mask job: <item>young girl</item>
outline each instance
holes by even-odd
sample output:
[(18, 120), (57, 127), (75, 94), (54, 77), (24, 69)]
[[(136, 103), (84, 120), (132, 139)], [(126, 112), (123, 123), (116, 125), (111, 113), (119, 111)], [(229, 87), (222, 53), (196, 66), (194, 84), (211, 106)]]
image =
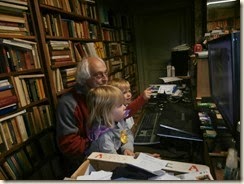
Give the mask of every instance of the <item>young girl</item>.
[(106, 85), (94, 88), (89, 91), (87, 97), (87, 104), (90, 116), (87, 124), (88, 130), (88, 136), (91, 141), (91, 145), (86, 152), (88, 156), (90, 154), (93, 152), (103, 152), (108, 153), (130, 155), (134, 155), (134, 146), (133, 148), (134, 139), (132, 133), (123, 119), (126, 117), (126, 108), (124, 104), (124, 98), (122, 93), (120, 89), (116, 87), (109, 85)]
[[(134, 113), (140, 109), (150, 98), (151, 94), (151, 90), (152, 89), (148, 88), (139, 96), (132, 102), (132, 96), (130, 84), (127, 80), (119, 78), (115, 78), (109, 81), (108, 80), (108, 84), (119, 88), (122, 92), (124, 96), (125, 101), (125, 105), (126, 105), (128, 110), (130, 110), (130, 108), (129, 104), (132, 104), (130, 105), (136, 104), (137, 108), (137, 109)], [(129, 128), (131, 129), (134, 123), (134, 120), (132, 116), (126, 118), (126, 122)]]

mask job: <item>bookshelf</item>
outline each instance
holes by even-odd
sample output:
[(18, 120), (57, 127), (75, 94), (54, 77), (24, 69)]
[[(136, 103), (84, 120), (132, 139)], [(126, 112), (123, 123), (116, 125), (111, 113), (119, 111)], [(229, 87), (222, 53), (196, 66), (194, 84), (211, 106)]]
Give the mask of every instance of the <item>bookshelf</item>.
[(98, 4), (99, 16), (99, 21), (101, 24), (101, 29), (103, 45), (104, 45), (105, 55), (103, 58), (106, 63), (107, 67), (109, 70), (109, 79), (118, 78), (123, 78), (129, 81), (131, 85), (131, 88), (133, 96), (137, 96), (139, 92), (138, 85), (137, 66), (135, 54), (135, 47), (133, 44), (135, 41), (133, 35), (134, 34), (133, 30), (133, 17), (124, 13), (120, 13), (119, 11), (113, 9), (107, 5), (106, 6), (106, 1), (103, 1), (103, 4)]
[(49, 0), (51, 1), (41, 0), (36, 1), (28, 0), (2, 0), (0, 3), (0, 53), (1, 53), (0, 62), (0, 179), (7, 180), (44, 180), (63, 179), (63, 173), (59, 166), (59, 153), (55, 143), (55, 112), (59, 97), (69, 91), (75, 85), (75, 75), (77, 63), (84, 57), (92, 55), (97, 55), (105, 60), (108, 68), (110, 69), (109, 78), (118, 77), (122, 77), (128, 80), (131, 85), (133, 95), (138, 95), (138, 87), (137, 67), (133, 42), (133, 27), (132, 20), (130, 16), (109, 11), (109, 22), (104, 22), (101, 18), (103, 14), (99, 13), (98, 8), (103, 7), (103, 4), (97, 4), (97, 1), (91, 0)]
[[(54, 175), (45, 178), (40, 175), (45, 171), (41, 168), (51, 169), (53, 160), (57, 152), (55, 146), (46, 154), (42, 154), (51, 146), (44, 143), (54, 143), (53, 112), (51, 106), (51, 97), (48, 92), (47, 83), (48, 79), (45, 73), (41, 56), (37, 28), (34, 24), (35, 21), (34, 16), (33, 1), (26, 0), (26, 1), (15, 0), (11, 1), (0, 1), (0, 50), (1, 54), (0, 85), (0, 176), (2, 180), (9, 180), (30, 179), (34, 176), (40, 179), (50, 179), (59, 177)], [(33, 144), (38, 150), (36, 153), (34, 150)]]
[(95, 1), (80, 1), (76, 0), (72, 1), (45, 1), (40, 0), (34, 2), (36, 22), (39, 28), (39, 38), (42, 45), (41, 50), (44, 62), (44, 66), (50, 81), (49, 90), (53, 100), (54, 108), (57, 104), (59, 96), (67, 92), (75, 83), (75, 76), (74, 78), (77, 63), (84, 57), (90, 55), (98, 54), (95, 48), (95, 44), (98, 44), (100, 35), (99, 24), (97, 18), (96, 5)]

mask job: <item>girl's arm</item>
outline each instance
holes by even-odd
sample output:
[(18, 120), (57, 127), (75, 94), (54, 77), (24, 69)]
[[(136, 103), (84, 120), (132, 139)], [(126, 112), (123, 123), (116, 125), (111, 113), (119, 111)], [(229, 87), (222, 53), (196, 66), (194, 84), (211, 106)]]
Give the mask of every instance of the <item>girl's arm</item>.
[(141, 95), (139, 96), (134, 100), (127, 106), (127, 110), (130, 110), (129, 117), (135, 115), (133, 114), (137, 113), (137, 111), (141, 109), (144, 104), (149, 100), (152, 93), (151, 87), (150, 87), (146, 89), (145, 89)]
[(143, 98), (143, 95), (141, 95), (139, 96), (129, 104), (126, 108), (126, 110), (129, 110), (129, 116), (127, 117), (130, 117), (134, 115), (139, 111), (137, 110), (140, 110), (147, 101)]
[(97, 139), (99, 148), (99, 152), (107, 153), (116, 154), (117, 154), (117, 151), (115, 146), (116, 146), (114, 142), (113, 141), (113, 137), (111, 137), (111, 131), (109, 131), (107, 132), (102, 135)]

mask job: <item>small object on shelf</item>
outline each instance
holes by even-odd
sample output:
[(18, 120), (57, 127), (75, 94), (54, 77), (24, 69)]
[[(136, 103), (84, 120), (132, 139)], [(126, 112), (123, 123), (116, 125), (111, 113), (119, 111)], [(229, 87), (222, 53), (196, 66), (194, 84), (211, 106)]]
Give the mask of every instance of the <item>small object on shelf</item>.
[(225, 170), (224, 175), (224, 179), (227, 180), (233, 180), (237, 179), (238, 175), (238, 166), (237, 151), (233, 148), (229, 148), (228, 153), (228, 157), (227, 155)]
[(205, 130), (205, 132), (203, 134), (204, 137), (213, 138), (215, 138), (217, 136), (217, 132), (214, 130)]

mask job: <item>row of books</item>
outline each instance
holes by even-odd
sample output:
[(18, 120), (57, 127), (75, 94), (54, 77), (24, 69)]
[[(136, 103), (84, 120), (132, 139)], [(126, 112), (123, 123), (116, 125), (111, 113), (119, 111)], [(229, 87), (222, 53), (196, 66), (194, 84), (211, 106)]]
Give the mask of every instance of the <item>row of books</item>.
[(13, 86), (9, 81), (8, 79), (3, 79), (1, 80), (0, 81), (0, 115), (4, 115), (10, 112), (12, 112), (16, 110), (18, 106), (18, 101), (19, 101), (16, 95), (15, 94)]
[(130, 52), (134, 52), (133, 51), (130, 44), (126, 43), (127, 42), (122, 42), (121, 45), (121, 50), (122, 54), (129, 54)]
[(85, 20), (80, 21), (76, 21), (69, 19), (63, 19), (60, 14), (44, 14), (43, 17), (43, 21), (46, 35), (49, 36), (69, 37), (87, 39), (97, 39), (98, 37), (98, 25), (93, 23), (91, 23)]
[(28, 41), (20, 39), (0, 39), (0, 52), (3, 57), (0, 57), (0, 73), (7, 73), (11, 72), (27, 70), (32, 69), (38, 69), (41, 67), (36, 42)]
[(28, 20), (28, 9), (29, 9), (26, 1), (13, 0), (13, 1), (2, 0), (0, 3), (0, 35), (30, 35), (30, 32)]
[(118, 71), (112, 75), (109, 75), (108, 79), (109, 77), (109, 80), (111, 80), (115, 78), (124, 78), (123, 75), (122, 71)]
[(50, 64), (50, 66), (54, 65), (71, 63), (71, 64), (75, 62), (75, 58), (73, 50), (72, 42), (70, 41), (58, 41), (50, 40), (46, 45), (49, 50)]
[(76, 84), (76, 76), (75, 78), (77, 68), (75, 67), (70, 68), (60, 69), (58, 68), (53, 71), (54, 85), (55, 83), (54, 87), (56, 91), (57, 92), (61, 92), (62, 90), (70, 88)]
[(64, 88), (69, 88), (73, 86), (74, 86), (74, 85), (76, 82), (76, 76), (75, 78), (77, 68), (75, 67), (71, 68), (69, 68), (61, 69), (60, 72), (62, 80), (62, 81)]
[(31, 74), (27, 75), (21, 75), (12, 77), (16, 91), (19, 101), (21, 107), (23, 107), (34, 102), (41, 100), (46, 98), (46, 97), (43, 80), (44, 80), (44, 74)]
[(47, 98), (46, 97), (43, 81), (44, 75), (45, 74), (33, 74), (29, 75), (25, 75), (13, 76), (10, 78), (4, 78), (0, 80), (0, 116), (4, 115), (11, 112), (16, 111), (18, 107), (23, 107), (33, 102)]
[(136, 64), (134, 63), (135, 64), (128, 65), (125, 67), (123, 69), (124, 78), (133, 78), (134, 75), (135, 77), (136, 71)]
[(101, 7), (99, 7), (99, 15), (100, 21), (102, 24), (111, 26), (115, 27), (119, 27), (127, 29), (131, 29), (132, 27), (132, 20), (129, 16), (125, 15), (118, 14), (118, 13), (113, 11), (109, 8), (105, 6)]
[[(68, 63), (70, 64), (81, 61), (83, 57), (92, 56), (98, 56), (104, 59), (118, 56), (122, 57), (122, 51), (124, 53), (123, 54), (127, 54), (129, 50), (129, 45), (127, 44), (123, 44), (114, 42), (110, 43), (96, 42), (95, 43), (91, 42), (84, 43), (80, 42), (76, 42), (72, 43), (71, 41), (54, 41), (50, 40), (47, 45), (48, 50), (49, 48), (50, 66), (64, 66), (61, 64), (67, 65)], [(126, 61), (125, 60), (126, 63), (129, 59), (125, 57)], [(122, 44), (122, 49), (121, 47)]]
[(118, 29), (114, 29), (103, 27), (102, 30), (102, 39), (105, 41), (120, 41), (131, 42), (132, 40), (132, 32), (130, 30)]
[(112, 43), (104, 43), (104, 45), (106, 56), (107, 57), (121, 56), (122, 54), (121, 48), (121, 44), (119, 43), (114, 42)]
[(122, 57), (123, 62), (124, 66), (126, 66), (134, 63), (134, 59), (132, 54), (124, 54)]
[(97, 15), (96, 8), (94, 0), (92, 4), (92, 1), (83, 1), (86, 3), (83, 3), (81, 7), (81, 11), (79, 11), (76, 13), (85, 17), (88, 17), (92, 19), (97, 20)]
[(120, 41), (120, 33), (118, 29), (114, 29), (103, 27), (102, 30), (102, 40), (105, 41)]
[(71, 0), (73, 1), (67, 0), (41, 0), (40, 3), (43, 4), (56, 7), (57, 8), (59, 8), (66, 12), (71, 12), (78, 15), (91, 18), (96, 20), (97, 18), (95, 3), (95, 1), (93, 0), (86, 0), (82, 1), (78, 0)]
[(73, 64), (82, 60), (82, 58), (89, 56), (98, 56), (102, 57), (105, 55), (103, 51), (103, 50), (100, 49), (102, 45), (102, 42), (98, 42), (94, 43), (92, 42), (84, 43), (80, 42), (62, 41), (58, 41), (50, 40), (46, 45), (46, 46), (49, 51), (49, 62), (50, 66), (55, 66), (57, 67), (69, 64)]
[(120, 32), (120, 36), (122, 41), (131, 42), (132, 40), (132, 34), (131, 30), (127, 30), (121, 29)]
[(106, 59), (106, 63), (107, 69), (108, 69), (110, 73), (114, 73), (114, 72), (122, 70), (123, 66), (123, 63), (120, 57), (115, 57), (117, 58), (111, 58), (107, 60)]
[(237, 19), (231, 19), (221, 20), (210, 22), (207, 23), (207, 30), (209, 31), (218, 29), (227, 30), (236, 29), (240, 29), (240, 18), (235, 18)]
[(51, 126), (53, 122), (52, 122), (50, 109), (49, 105), (42, 105), (38, 106), (35, 106), (29, 109), (27, 110), (29, 111), (24, 110), (10, 115), (2, 118), (0, 120), (0, 146), (1, 144), (0, 149), (1, 147), (0, 153), (4, 153), (6, 151), (10, 149), (15, 145), (19, 144), (26, 141), (29, 137), (33, 136), (39, 133), (43, 130)]
[[(50, 145), (54, 140), (53, 134), (52, 133), (48, 133), (37, 140), (26, 145), (12, 154), (7, 156), (4, 161), (0, 167), (0, 179), (3, 180), (13, 179), (16, 180), (26, 178), (27, 176), (31, 179), (38, 179), (43, 177), (37, 176), (36, 175), (49, 175), (43, 178), (54, 179), (56, 178), (55, 173), (52, 172), (53, 169), (57, 168), (56, 163), (58, 166), (58, 161), (57, 159), (53, 159), (50, 163), (43, 164), (45, 158), (52, 155), (56, 152), (54, 146), (55, 145)], [(33, 175), (33, 170), (38, 168), (39, 167), (40, 167), (39, 172), (34, 173)], [(54, 172), (60, 172), (58, 170)], [(39, 166), (42, 165), (43, 163), (42, 167)]]
[(95, 42), (94, 45), (90, 44), (91, 49), (94, 47), (97, 54), (100, 58), (106, 58), (106, 53), (104, 47), (104, 43), (102, 42)]

